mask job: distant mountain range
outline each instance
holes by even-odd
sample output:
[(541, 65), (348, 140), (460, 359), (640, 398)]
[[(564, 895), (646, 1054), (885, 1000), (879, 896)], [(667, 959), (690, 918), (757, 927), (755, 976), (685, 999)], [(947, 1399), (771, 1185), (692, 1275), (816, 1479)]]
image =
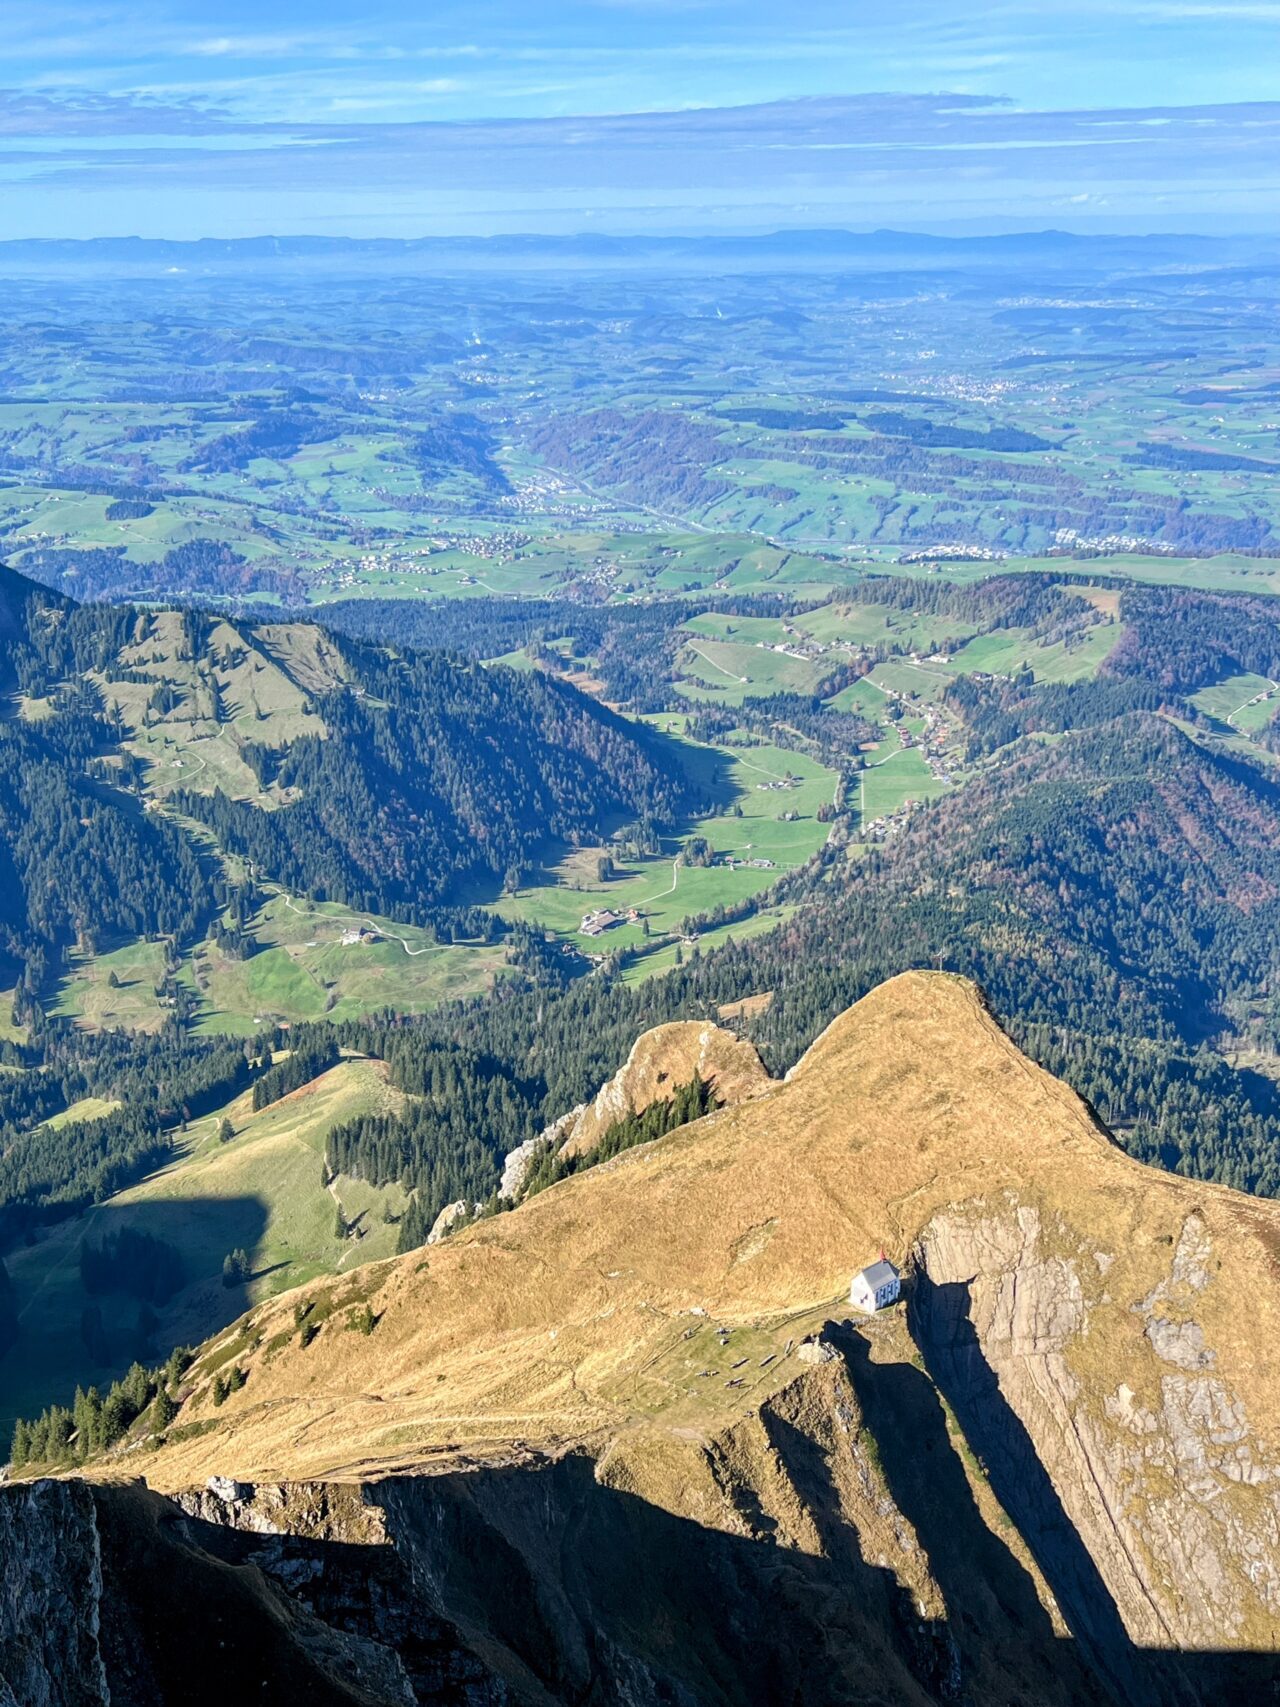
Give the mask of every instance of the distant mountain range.
[(133, 237), (46, 240), (24, 239), (0, 242), (0, 272), (39, 272), (89, 268), (149, 271), (156, 268), (204, 271), (326, 266), (481, 269), (510, 260), (549, 267), (650, 267), (704, 265), (739, 270), (840, 266), (853, 268), (964, 266), (1002, 267), (1013, 261), (1051, 268), (1094, 258), (1101, 264), (1236, 264), (1280, 256), (1280, 246), (1272, 235), (1226, 238), (1196, 234), (1084, 235), (1055, 230), (979, 236), (950, 236), (890, 230), (866, 232), (820, 229), (720, 236), (631, 236), (591, 233), (565, 235), (436, 236), (408, 239), (297, 235), (182, 241)]

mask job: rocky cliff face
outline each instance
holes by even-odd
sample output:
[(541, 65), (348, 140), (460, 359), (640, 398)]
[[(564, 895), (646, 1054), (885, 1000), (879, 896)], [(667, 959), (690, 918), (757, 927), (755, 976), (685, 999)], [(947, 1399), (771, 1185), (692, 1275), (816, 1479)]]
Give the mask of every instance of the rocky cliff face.
[(44, 1482), (31, 1486), (3, 1490), (0, 1499), (0, 1707), (62, 1707), (63, 1702), (93, 1707), (110, 1701), (98, 1636), (103, 1577), (92, 1495), (84, 1484)]
[(505, 1685), (415, 1591), (409, 1570), (380, 1527), (380, 1512), (352, 1489), (242, 1489), (180, 1501), (164, 1500), (138, 1485), (105, 1487), (45, 1481), (28, 1488), (0, 1488), (0, 1703), (5, 1707), (207, 1707), (265, 1701), (303, 1707), (409, 1707), (428, 1702), (447, 1707), (505, 1707), (512, 1699)]
[[(756, 1413), (709, 1440), (672, 1443), (651, 1435), (616, 1444), (600, 1459), (583, 1451), (358, 1484), (246, 1484), (215, 1476), (207, 1487), (164, 1500), (138, 1485), (105, 1489), (51, 1482), (0, 1491), (0, 1524), (26, 1544), (13, 1550), (0, 1617), (0, 1675), (21, 1707), (254, 1700), (253, 1685), (289, 1700), (510, 1707), (616, 1702), (631, 1707), (816, 1707), (829, 1702), (891, 1701), (905, 1706), (1025, 1697), (1045, 1704), (1090, 1700), (1095, 1688), (1055, 1628), (1030, 1572), (1014, 1605), (985, 1599), (961, 1622), (956, 1558), (935, 1569), (929, 1547), (895, 1495), (896, 1454), (881, 1455), (865, 1407), (885, 1403), (865, 1354), (836, 1331), (833, 1358), (793, 1380)], [(895, 1399), (950, 1460), (950, 1494), (968, 1486), (939, 1409), (915, 1411), (921, 1391)], [(226, 1664), (203, 1671), (200, 1656), (234, 1641), (241, 1694), (230, 1693)], [(985, 1526), (967, 1491), (950, 1516), (967, 1546)], [(51, 1600), (51, 1564), (66, 1584)]]
[(1195, 1315), (1218, 1267), (1213, 1238), (1200, 1214), (1190, 1209), (1170, 1250), (1167, 1270), (1143, 1296), (1123, 1304), (1146, 1340), (1146, 1355), (1118, 1368), (1114, 1385), (1088, 1380), (1087, 1340), (1107, 1333), (1116, 1303), (1118, 1250), (1072, 1237), (1063, 1224), (1049, 1237), (1037, 1209), (1021, 1205), (998, 1217), (985, 1208), (935, 1216), (922, 1232), (911, 1315), (929, 1367), (951, 1404), (1000, 1497), (1056, 1588), (1069, 1624), (1100, 1668), (1121, 1688), (1129, 1687), (1132, 1651), (1274, 1646), (1280, 1611), (1280, 1463), (1251, 1422), (1245, 1399), (1217, 1370), (1218, 1356)]
[(703, 1021), (677, 1021), (644, 1032), (633, 1047), (625, 1064), (576, 1115), (562, 1143), (565, 1154), (585, 1154), (595, 1146), (610, 1126), (632, 1113), (639, 1113), (699, 1077), (710, 1083), (720, 1104), (732, 1104), (761, 1094), (773, 1084), (753, 1046), (725, 1028)]
[[(102, 1474), (145, 1474), (179, 1504), (134, 1489), (0, 1489), (11, 1563), (0, 1568), (0, 1676), (26, 1677), (38, 1703), (98, 1699), (56, 1692), (62, 1650), (37, 1638), (68, 1614), (48, 1585), (70, 1571), (70, 1607), (100, 1606), (99, 1636), (70, 1620), (68, 1639), (101, 1656), (113, 1700), (195, 1700), (163, 1691), (192, 1673), (163, 1648), (161, 1629), (197, 1618), (204, 1653), (243, 1629), (269, 1653), (242, 1699), (283, 1668), (311, 1678), (319, 1700), (819, 1707), (826, 1703), (1118, 1703), (1131, 1707), (1280, 1700), (1280, 1206), (1143, 1168), (1119, 1152), (1078, 1099), (1019, 1055), (961, 981), (915, 974), (888, 984), (835, 1023), (788, 1078), (430, 1247), (259, 1306), (199, 1355), (166, 1439), (109, 1460)], [(849, 1273), (883, 1247), (905, 1272), (904, 1304), (867, 1322), (846, 1321)], [(135, 1653), (159, 1682), (151, 1697), (116, 1682)], [(211, 1384), (234, 1361), (246, 1380), (216, 1408)], [(66, 1500), (67, 1560), (40, 1501)]]

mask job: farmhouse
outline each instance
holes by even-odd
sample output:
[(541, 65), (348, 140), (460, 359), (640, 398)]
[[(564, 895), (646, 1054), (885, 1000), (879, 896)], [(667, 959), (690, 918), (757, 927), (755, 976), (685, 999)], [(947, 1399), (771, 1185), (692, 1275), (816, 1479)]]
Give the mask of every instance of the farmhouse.
[(599, 909), (587, 913), (582, 920), (580, 928), (581, 933), (590, 936), (598, 936), (608, 929), (621, 922), (620, 915), (610, 909)]
[(867, 1314), (871, 1314), (897, 1300), (900, 1292), (900, 1276), (894, 1265), (883, 1258), (853, 1276), (850, 1292), (850, 1304)]

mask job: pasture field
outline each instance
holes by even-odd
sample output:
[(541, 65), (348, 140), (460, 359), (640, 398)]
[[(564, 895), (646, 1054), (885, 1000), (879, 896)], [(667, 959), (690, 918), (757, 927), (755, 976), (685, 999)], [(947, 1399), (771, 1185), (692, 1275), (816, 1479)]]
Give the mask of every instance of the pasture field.
[[(938, 571), (950, 580), (978, 580), (994, 572), (1047, 572), (1064, 577), (1097, 575), (1148, 584), (1167, 585), (1201, 590), (1280, 595), (1280, 560), (1254, 558), (1225, 552), (1206, 557), (1115, 553), (1083, 564), (1059, 557), (1011, 557), (996, 564), (943, 564)], [(913, 575), (926, 572), (919, 565), (896, 565), (892, 572)]]
[(774, 617), (746, 617), (710, 611), (693, 616), (685, 625), (687, 631), (697, 637), (700, 644), (709, 641), (726, 642), (731, 641), (740, 646), (755, 646), (757, 642), (770, 646), (784, 643), (786, 639), (786, 628), (782, 619)]
[(1273, 721), (1280, 706), (1277, 684), (1262, 676), (1250, 673), (1243, 673), (1228, 677), (1191, 695), (1191, 702), (1207, 715), (1246, 735), (1257, 732)]
[(156, 993), (163, 979), (167, 951), (160, 942), (137, 941), (91, 956), (75, 950), (69, 956), (69, 970), (59, 986), (50, 1010), (55, 1017), (73, 1019), (85, 1028), (95, 1030), (123, 1029), (151, 1032), (161, 1030), (167, 1011)]
[(832, 666), (830, 661), (799, 658), (772, 650), (767, 645), (708, 639), (690, 642), (682, 651), (679, 661), (681, 671), (728, 703), (739, 703), (743, 697), (764, 696), (780, 692), (811, 694)]
[[(80, 1384), (106, 1386), (135, 1360), (152, 1360), (154, 1346), (197, 1343), (257, 1301), (316, 1276), (393, 1254), (404, 1198), (396, 1185), (380, 1191), (340, 1176), (327, 1189), (321, 1178), (326, 1135), (337, 1121), (395, 1106), (403, 1099), (387, 1084), (381, 1063), (347, 1058), (311, 1084), (255, 1114), (249, 1092), (191, 1127), (175, 1160), (143, 1182), (82, 1213), (52, 1226), (34, 1244), (16, 1249), (5, 1258), (15, 1292), (20, 1338), (0, 1363), (0, 1428)], [(82, 1243), (97, 1244), (126, 1226), (164, 1240), (182, 1253), (184, 1284), (168, 1302), (155, 1306), (150, 1326), (135, 1300), (117, 1292), (90, 1298), (81, 1282), (79, 1254)], [(222, 1258), (235, 1247), (247, 1251), (253, 1275), (247, 1285), (228, 1288), (221, 1283)], [(102, 1313), (96, 1353), (85, 1343), (84, 1312), (95, 1306)], [(216, 1135), (222, 1118), (230, 1119), (236, 1136), (224, 1144)], [(337, 1234), (338, 1204), (352, 1232), (341, 1240)]]
[[(490, 987), (506, 965), (502, 947), (435, 943), (426, 931), (350, 911), (335, 903), (312, 903), (280, 894), (267, 902), (252, 923), (260, 951), (243, 961), (220, 954), (212, 944), (201, 945), (190, 962), (190, 974), (203, 1002), (198, 1029), (246, 1034), (275, 1019), (298, 1021), (328, 1016), (337, 1021), (386, 1007), (406, 1014), (426, 1011), (451, 997), (476, 994)], [(380, 934), (379, 940), (343, 944), (343, 932), (371, 927)]]
[(863, 825), (896, 811), (908, 802), (925, 802), (947, 792), (947, 785), (933, 775), (918, 748), (900, 748), (860, 773), (859, 798)]
[(884, 690), (868, 675), (832, 696), (827, 703), (835, 709), (850, 711), (861, 714), (873, 722), (882, 721), (890, 701)]
[[(838, 781), (834, 772), (804, 755), (763, 744), (746, 748), (693, 748), (693, 755), (726, 765), (733, 801), (725, 810), (695, 821), (659, 855), (618, 865), (615, 876), (602, 883), (596, 875), (597, 860), (612, 851), (607, 846), (565, 855), (543, 881), (492, 904), (503, 917), (539, 923), (583, 951), (643, 950), (647, 942), (640, 922), (618, 924), (598, 937), (584, 936), (579, 927), (586, 912), (602, 908), (624, 913), (632, 907), (648, 920), (651, 933), (658, 937), (677, 931), (685, 917), (742, 901), (771, 887), (784, 873), (804, 863), (825, 841), (828, 827), (816, 819), (817, 807), (831, 800)], [(705, 838), (715, 855), (770, 862), (764, 867), (694, 866), (684, 863), (680, 850), (694, 836)], [(789, 772), (795, 786), (783, 785)]]
[(940, 698), (957, 672), (938, 665), (920, 666), (894, 660), (876, 664), (867, 679), (871, 685), (896, 694), (909, 696), (922, 700), (930, 700)]
[(0, 989), (0, 1042), (21, 1042), (26, 1040), (26, 1028), (13, 1023), (13, 1003), (18, 990), (14, 987), (9, 989)]
[(71, 1104), (65, 1109), (49, 1118), (45, 1124), (52, 1130), (57, 1131), (72, 1123), (99, 1119), (116, 1111), (121, 1105), (118, 1100), (99, 1096), (86, 1096)]
[(947, 665), (941, 667), (954, 674), (978, 672), (1012, 675), (1027, 667), (1037, 682), (1071, 682), (1092, 677), (1120, 638), (1121, 626), (1113, 619), (1098, 624), (1087, 630), (1082, 640), (1071, 643), (1064, 641), (1048, 643), (1038, 640), (1029, 630), (1012, 628), (977, 636), (952, 655)]
[[(258, 949), (244, 961), (220, 951), (211, 939), (199, 943), (183, 957), (177, 978), (195, 1000), (194, 1027), (199, 1032), (249, 1036), (276, 1022), (295, 1023), (327, 1017), (340, 1021), (387, 1007), (403, 1013), (422, 1013), (446, 1000), (487, 991), (507, 968), (502, 946), (473, 944), (437, 944), (426, 931), (352, 911), (332, 903), (315, 904), (278, 893), (268, 898), (250, 923)], [(95, 955), (72, 954), (70, 971), (58, 989), (51, 1011), (90, 1029), (160, 1030), (171, 1008), (157, 992), (163, 980), (167, 949), (160, 943), (137, 942)], [(352, 929), (378, 932), (379, 939), (343, 944), (343, 933)]]
[[(706, 953), (731, 941), (743, 941), (776, 929), (795, 913), (796, 909), (792, 904), (773, 907), (764, 907), (746, 919), (699, 932), (697, 940), (699, 952)], [(635, 953), (623, 970), (622, 979), (625, 984), (637, 984), (670, 971), (688, 957), (690, 950), (676, 941), (667, 941)]]
[(960, 617), (903, 611), (894, 606), (841, 601), (838, 597), (815, 610), (799, 614), (793, 621), (797, 629), (819, 641), (869, 647), (882, 645), (906, 647), (910, 651), (929, 653), (946, 642), (964, 639), (975, 632), (975, 624)]

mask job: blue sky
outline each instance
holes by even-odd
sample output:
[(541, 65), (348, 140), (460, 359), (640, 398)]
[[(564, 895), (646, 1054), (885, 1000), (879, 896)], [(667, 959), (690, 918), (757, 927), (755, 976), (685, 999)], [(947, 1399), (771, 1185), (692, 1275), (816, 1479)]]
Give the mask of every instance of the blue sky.
[(926, 229), (1274, 230), (1280, 209), (1280, 0), (1010, 0), (976, 7), (954, 0), (576, 0), (470, 0), (469, 4), (315, 0), (4, 0), (0, 8), (0, 236), (218, 236), (304, 232), (407, 236), (440, 232), (757, 230), (810, 225)]

